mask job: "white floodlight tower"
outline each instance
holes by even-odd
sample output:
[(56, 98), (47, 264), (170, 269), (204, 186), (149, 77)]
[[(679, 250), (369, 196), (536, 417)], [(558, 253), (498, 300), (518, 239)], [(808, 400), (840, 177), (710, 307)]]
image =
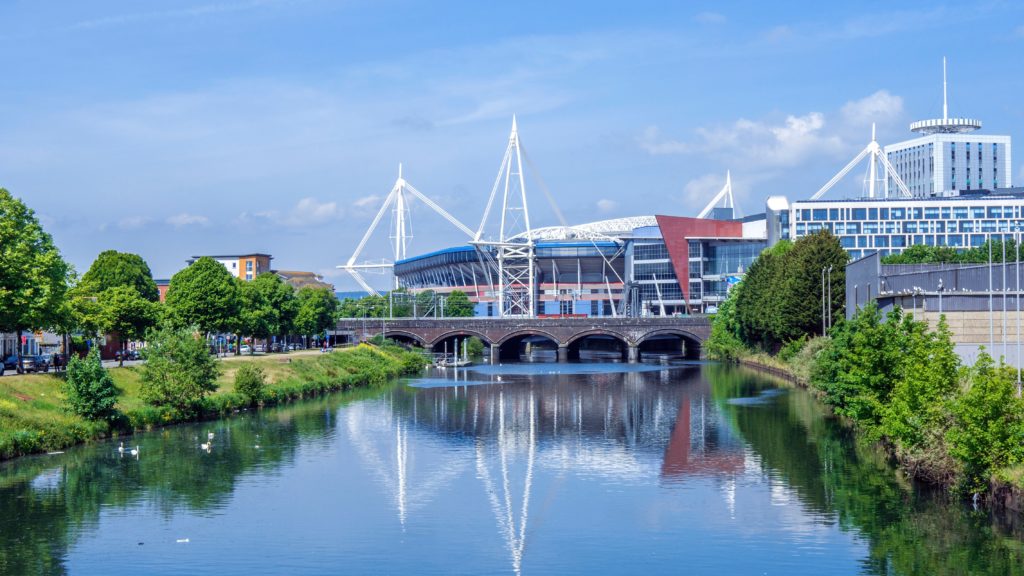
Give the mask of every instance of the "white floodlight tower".
[[(911, 193), (895, 169), (888, 160), (882, 148), (876, 140), (875, 124), (872, 123), (872, 138), (868, 145), (828, 182), (812, 196), (810, 200), (817, 200), (827, 192), (865, 158), (869, 159), (869, 173), (868, 198), (876, 198), (877, 172), (877, 164), (881, 164), (885, 175), (892, 178), (902, 197), (911, 198)], [(885, 196), (888, 197), (888, 186), (885, 186)]]
[[(377, 291), (368, 284), (362, 276), (362, 271), (376, 271), (384, 273), (389, 270), (393, 271), (394, 263), (406, 258), (409, 241), (412, 237), (409, 199), (406, 194), (411, 194), (473, 239), (474, 232), (406, 181), (402, 174), (402, 167), (400, 163), (398, 177), (396, 181), (357, 247), (345, 265), (338, 266), (339, 269), (346, 270), (369, 294), (378, 295)], [(392, 227), (390, 235), (393, 261), (389, 262), (356, 264), (356, 261), (389, 207), (392, 207)], [(398, 288), (398, 277), (393, 276), (393, 287)]]
[[(534, 242), (531, 230), (522, 161), (522, 152), (518, 135), (516, 119), (513, 115), (512, 126), (506, 150), (480, 224), (472, 242), (477, 245), (493, 247), (496, 251), (498, 274), (497, 296), (499, 313), (503, 317), (533, 317), (535, 313), (535, 267)], [(483, 241), (483, 234), (493, 202), (499, 187), (503, 188), (502, 210), (497, 241)]]
[(723, 202), (723, 208), (730, 208), (735, 210), (733, 192), (731, 182), (731, 172), (727, 171), (725, 184), (719, 193), (717, 193), (703, 210), (698, 214), (697, 218), (702, 219), (707, 218), (719, 202)]

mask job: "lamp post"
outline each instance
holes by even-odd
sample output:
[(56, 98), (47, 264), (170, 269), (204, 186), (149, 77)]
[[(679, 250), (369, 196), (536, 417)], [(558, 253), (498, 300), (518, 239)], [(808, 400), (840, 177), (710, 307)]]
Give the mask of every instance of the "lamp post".
[(826, 310), (825, 297), (826, 293), (825, 282), (826, 267), (823, 267), (821, 274), (821, 291), (822, 289), (821, 298), (822, 304), (821, 308), (822, 316), (822, 335), (825, 335), (826, 331)]
[(827, 272), (827, 281), (828, 289), (827, 306), (828, 324), (828, 328), (831, 329), (832, 323), (832, 309), (833, 307), (831, 289), (831, 273), (833, 266), (829, 264)]
[(937, 290), (938, 294), (938, 301), (939, 307), (940, 321), (943, 313), (942, 295), (943, 289), (943, 279), (939, 277)]

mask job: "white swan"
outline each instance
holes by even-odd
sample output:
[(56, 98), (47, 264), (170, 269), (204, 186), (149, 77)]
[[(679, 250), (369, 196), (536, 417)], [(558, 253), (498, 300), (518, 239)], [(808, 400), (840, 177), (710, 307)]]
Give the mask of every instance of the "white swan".
[(138, 444), (135, 448), (130, 450), (130, 454), (133, 456), (138, 456), (139, 452), (139, 448)]
[(123, 442), (120, 442), (118, 449), (118, 452), (122, 454), (123, 454), (124, 450), (125, 450), (124, 447)]
[(214, 432), (208, 432), (208, 440), (212, 441), (214, 438)]
[(201, 449), (206, 451), (209, 452), (212, 446), (212, 443), (203, 443), (199, 445)]

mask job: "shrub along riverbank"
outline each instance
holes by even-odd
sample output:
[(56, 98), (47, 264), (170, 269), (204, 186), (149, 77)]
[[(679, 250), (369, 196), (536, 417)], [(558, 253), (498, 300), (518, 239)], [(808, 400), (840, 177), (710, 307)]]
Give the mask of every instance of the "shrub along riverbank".
[[(143, 401), (141, 367), (114, 368), (108, 371), (115, 385), (121, 391), (113, 418), (102, 420), (90, 420), (69, 411), (63, 375), (46, 374), (0, 377), (0, 460), (28, 454), (59, 450), (76, 444), (182, 422), (222, 416), (259, 404), (271, 405), (329, 392), (379, 385), (401, 375), (418, 373), (425, 364), (424, 357), (396, 346), (375, 347), (362, 345), (355, 348), (314, 356), (295, 358), (275, 356), (219, 362), (215, 392), (203, 397), (194, 409), (184, 410), (167, 406), (155, 406)], [(258, 367), (264, 382), (256, 396), (235, 390), (235, 376), (245, 366)]]
[(898, 310), (884, 316), (873, 305), (859, 311), (850, 321), (840, 321), (827, 337), (793, 341), (774, 354), (749, 348), (736, 338), (726, 354), (713, 348), (712, 357), (783, 371), (799, 384), (810, 388), (833, 412), (856, 429), (864, 441), (880, 443), (911, 478), (944, 486), (957, 494), (990, 494), (1019, 508), (1024, 494), (1024, 402), (1016, 393), (1016, 370), (982, 353), (972, 366), (961, 365), (944, 322), (935, 330)]
[[(983, 352), (972, 366), (963, 365), (955, 351), (944, 319), (936, 330), (897, 309), (884, 316), (871, 304), (845, 320), (842, 297), (845, 282), (842, 263), (846, 258), (834, 236), (825, 231), (765, 250), (751, 266), (743, 281), (731, 289), (715, 317), (706, 347), (709, 356), (719, 360), (752, 363), (789, 373), (800, 384), (810, 387), (831, 410), (856, 429), (864, 440), (881, 444), (912, 478), (944, 486), (959, 494), (990, 493), (1004, 501), (1006, 491), (1012, 489), (1019, 508), (1024, 490), (1024, 402), (1017, 387), (1017, 371)], [(821, 335), (830, 318), (836, 321), (826, 335)], [(821, 297), (831, 289), (832, 300), (824, 303)], [(833, 285), (825, 285), (831, 268)]]

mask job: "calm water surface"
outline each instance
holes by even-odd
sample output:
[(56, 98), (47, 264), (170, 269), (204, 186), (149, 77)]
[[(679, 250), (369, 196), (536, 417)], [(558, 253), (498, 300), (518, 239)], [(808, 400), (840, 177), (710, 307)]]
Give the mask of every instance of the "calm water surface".
[[(141, 447), (139, 458), (118, 455), (116, 442), (73, 449), (64, 454), (21, 459), (0, 466), (0, 572), (8, 574), (571, 574), (1024, 574), (1024, 541), (1005, 520), (912, 489), (869, 449), (862, 448), (803, 391), (781, 388), (758, 374), (712, 365), (516, 364), (431, 374), (378, 390), (336, 396), (201, 425), (181, 426), (128, 439)], [(215, 434), (210, 451), (199, 448), (209, 431)]]

